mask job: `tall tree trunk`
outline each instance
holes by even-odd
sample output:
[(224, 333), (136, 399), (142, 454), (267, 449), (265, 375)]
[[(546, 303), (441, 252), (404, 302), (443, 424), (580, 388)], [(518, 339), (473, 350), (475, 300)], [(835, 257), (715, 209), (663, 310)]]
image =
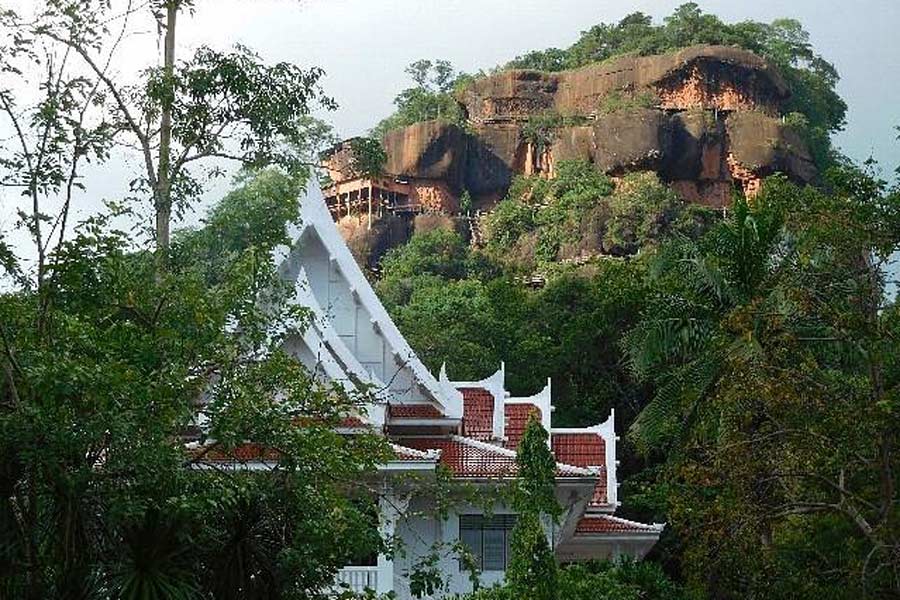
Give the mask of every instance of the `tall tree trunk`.
[(154, 194), (156, 217), (156, 239), (157, 251), (164, 262), (170, 245), (171, 197), (170, 163), (171, 159), (172, 117), (172, 103), (174, 99), (174, 75), (176, 22), (179, 0), (168, 0), (166, 7), (166, 17), (164, 51), (164, 79), (167, 85), (166, 96), (161, 103), (160, 141), (157, 180)]

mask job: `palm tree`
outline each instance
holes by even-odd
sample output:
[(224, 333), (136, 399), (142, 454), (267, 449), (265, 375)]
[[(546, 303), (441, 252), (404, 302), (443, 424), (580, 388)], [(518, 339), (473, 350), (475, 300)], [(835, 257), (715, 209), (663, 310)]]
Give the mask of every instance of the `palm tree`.
[(641, 449), (665, 448), (681, 437), (704, 412), (705, 402), (724, 376), (729, 357), (740, 354), (749, 359), (762, 353), (756, 333), (762, 325), (760, 310), (749, 310), (750, 322), (743, 318), (738, 328), (734, 322), (739, 316), (748, 317), (741, 310), (774, 299), (776, 272), (787, 254), (783, 251), (787, 242), (783, 234), (781, 211), (759, 198), (752, 207), (744, 198), (736, 200), (731, 215), (698, 241), (680, 238), (663, 247), (651, 263), (650, 276), (656, 290), (639, 322), (625, 337), (625, 348), (631, 367), (638, 378), (655, 385), (655, 394), (631, 427), (630, 434)]

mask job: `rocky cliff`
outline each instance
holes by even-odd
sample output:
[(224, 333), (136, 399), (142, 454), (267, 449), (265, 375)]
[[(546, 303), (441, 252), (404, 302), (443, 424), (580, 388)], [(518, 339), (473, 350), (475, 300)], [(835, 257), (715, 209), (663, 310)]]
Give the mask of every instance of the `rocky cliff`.
[[(467, 191), (475, 208), (489, 210), (506, 194), (514, 174), (553, 177), (559, 161), (582, 160), (614, 178), (636, 171), (653, 171), (686, 201), (719, 208), (729, 203), (735, 187), (753, 195), (763, 177), (781, 171), (797, 182), (809, 182), (816, 177), (815, 165), (802, 139), (783, 121), (783, 108), (791, 93), (778, 71), (757, 55), (734, 47), (698, 46), (659, 56), (624, 56), (575, 70), (551, 73), (529, 70), (509, 70), (475, 80), (457, 99), (467, 116), (467, 127), (432, 120), (389, 132), (382, 141), (387, 157), (385, 169), (390, 181), (358, 182), (359, 191), (338, 182), (332, 190), (336, 219), (347, 227), (362, 259), (374, 266), (383, 251), (414, 231), (414, 213), (460, 213), (459, 198)], [(405, 224), (373, 224), (372, 206), (365, 198), (381, 198), (388, 188), (404, 209), (390, 213)], [(336, 172), (348, 162), (347, 145), (328, 159)], [(367, 207), (369, 213), (363, 227), (354, 206)]]
[[(778, 170), (803, 183), (816, 176), (812, 159), (801, 139), (782, 122), (781, 109), (790, 92), (778, 72), (762, 58), (735, 47), (699, 46), (660, 56), (627, 56), (576, 70), (555, 73), (521, 70), (506, 71), (474, 81), (459, 98), (469, 119), (469, 132), (449, 123), (426, 122), (390, 132), (384, 140), (388, 173), (445, 182), (454, 192), (469, 191), (478, 206), (486, 208), (503, 195), (516, 173), (553, 175), (554, 165), (563, 160), (584, 159), (612, 177), (636, 170), (654, 170), (688, 200), (718, 207), (728, 202), (734, 184), (752, 193), (761, 178)], [(548, 115), (558, 123), (541, 141), (529, 135), (529, 124)]]

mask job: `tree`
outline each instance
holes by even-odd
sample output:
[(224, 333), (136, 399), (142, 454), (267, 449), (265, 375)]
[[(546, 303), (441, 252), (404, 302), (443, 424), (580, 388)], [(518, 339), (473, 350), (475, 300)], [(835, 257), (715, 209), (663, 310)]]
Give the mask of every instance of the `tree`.
[(558, 598), (556, 558), (548, 541), (542, 518), (547, 518), (555, 521), (562, 512), (555, 496), (555, 485), (556, 464), (549, 447), (548, 433), (533, 415), (529, 420), (517, 452), (518, 477), (515, 488), (514, 505), (517, 511), (517, 519), (512, 535), (512, 554), (506, 578), (512, 596), (516, 598), (533, 598), (537, 600), (554, 600)]
[[(130, 1), (114, 9), (108, 1), (92, 1), (75, 6), (60, 0), (46, 0), (28, 17), (5, 12), (3, 23), (12, 42), (7, 45), (7, 73), (41, 69), (39, 60), (49, 66), (45, 98), (35, 109), (43, 133), (35, 135), (37, 152), (28, 148), (26, 127), (15, 127), (23, 148), (19, 159), (5, 165), (14, 169), (13, 181), (46, 194), (68, 187), (67, 198), (77, 183), (78, 161), (103, 156), (114, 143), (136, 151), (144, 168), (132, 184), (132, 189), (153, 199), (155, 241), (163, 263), (170, 244), (171, 220), (201, 192), (201, 181), (195, 167), (206, 165), (210, 177), (220, 174), (222, 160), (253, 167), (277, 165), (292, 173), (305, 172), (315, 164), (310, 142), (324, 134), (320, 124), (308, 116), (316, 103), (333, 109), (333, 101), (324, 96), (318, 84), (323, 72), (317, 68), (303, 69), (288, 62), (267, 66), (251, 50), (240, 46), (225, 52), (202, 46), (184, 62), (176, 58), (176, 29), (179, 16), (193, 8), (194, 0), (160, 0), (139, 4)], [(162, 66), (146, 69), (140, 82), (120, 81), (110, 70), (121, 41), (132, 32), (134, 19), (151, 18), (162, 39)], [(12, 121), (22, 123), (9, 89), (0, 105)], [(29, 218), (39, 250), (48, 243), (41, 238), (39, 206)], [(86, 114), (101, 124), (86, 129)]]
[[(296, 181), (273, 170), (249, 179), (212, 210), (205, 227), (175, 235), (168, 270), (160, 277), (153, 255), (99, 216), (77, 226), (75, 235), (52, 252), (43, 299), (27, 286), (0, 295), (0, 337), (3, 370), (0, 374), (0, 568), (3, 596), (34, 599), (106, 596), (126, 598), (238, 598), (315, 597), (331, 583), (335, 571), (361, 548), (379, 549), (381, 542), (371, 522), (373, 496), (364, 491), (366, 478), (387, 455), (383, 440), (375, 436), (342, 437), (334, 429), (349, 412), (360, 408), (365, 399), (320, 382), (281, 349), (283, 340), (305, 327), (307, 312), (289, 302), (292, 293), (281, 285), (271, 251), (287, 239), (287, 225), (297, 218)], [(272, 467), (264, 473), (228, 468), (230, 457), (237, 461), (256, 448)], [(37, 313), (43, 313), (43, 330), (34, 328)]]
[(371, 130), (370, 135), (376, 139), (381, 139), (390, 130), (411, 125), (418, 122), (436, 119), (462, 125), (464, 120), (464, 114), (453, 95), (454, 91), (464, 85), (469, 77), (462, 73), (456, 73), (451, 64), (445, 60), (434, 60), (420, 59), (408, 65), (405, 71), (417, 85), (401, 91), (394, 100), (396, 111), (391, 115), (381, 121)]
[[(848, 167), (828, 172), (829, 190), (799, 189), (777, 178), (768, 181), (752, 207), (738, 202), (732, 217), (696, 243), (679, 242), (664, 250), (652, 270), (657, 295), (626, 340), (635, 371), (658, 386), (655, 397), (632, 427), (631, 436), (666, 458), (662, 484), (667, 484), (669, 518), (685, 545), (684, 564), (692, 586), (712, 596), (727, 598), (765, 593), (770, 597), (842, 597), (849, 591), (864, 598), (897, 592), (897, 536), (891, 524), (896, 517), (897, 493), (894, 485), (896, 432), (887, 422), (895, 415), (895, 306), (884, 304), (883, 264), (897, 247), (898, 195), (868, 173)], [(829, 552), (838, 544), (839, 556)]]
[(385, 306), (426, 365), (437, 371), (444, 362), (455, 378), (477, 380), (494, 371), (501, 360), (505, 362), (508, 385), (515, 394), (527, 394), (544, 385), (547, 376), (554, 379), (555, 418), (564, 424), (576, 426), (594, 423), (605, 418), (613, 406), (626, 419), (642, 406), (646, 391), (632, 378), (619, 346), (623, 333), (635, 322), (645, 299), (644, 262), (602, 260), (579, 267), (567, 267), (549, 273), (542, 289), (529, 289), (518, 276), (515, 266), (506, 271), (491, 257), (469, 247), (458, 235), (443, 230), (414, 235), (407, 244), (390, 252), (384, 259), (381, 277), (375, 287)]
[(645, 310), (646, 317), (629, 333), (626, 345), (632, 367), (639, 378), (653, 380), (656, 385), (655, 397), (632, 426), (633, 436), (646, 446), (663, 445), (681, 436), (681, 425), (695, 417), (705, 395), (721, 376), (726, 352), (752, 352), (756, 340), (739, 338), (717, 328), (722, 315), (759, 294), (767, 273), (776, 266), (769, 262), (778, 243), (782, 218), (776, 209), (752, 211), (746, 201), (739, 199), (734, 206), (730, 220), (720, 224), (701, 240), (700, 247), (689, 240), (676, 240), (665, 247), (651, 268), (651, 275), (657, 278), (656, 291)]

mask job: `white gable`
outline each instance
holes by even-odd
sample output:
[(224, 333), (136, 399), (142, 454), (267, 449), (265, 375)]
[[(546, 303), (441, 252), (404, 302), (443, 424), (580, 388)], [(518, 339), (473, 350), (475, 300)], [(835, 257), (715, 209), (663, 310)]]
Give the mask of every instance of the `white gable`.
[(314, 186), (301, 201), (301, 225), (293, 236), (294, 246), (283, 250), (280, 271), (283, 277), (295, 285), (295, 302), (312, 309), (315, 322), (300, 339), (292, 340), (288, 348), (298, 359), (332, 379), (356, 380), (371, 387), (382, 405), (381, 410), (370, 410), (371, 414), (383, 413), (383, 403), (430, 403), (449, 418), (462, 418), (462, 395), (445, 381), (438, 381), (425, 367), (395, 326), (341, 237), (326, 207), (320, 190)]

